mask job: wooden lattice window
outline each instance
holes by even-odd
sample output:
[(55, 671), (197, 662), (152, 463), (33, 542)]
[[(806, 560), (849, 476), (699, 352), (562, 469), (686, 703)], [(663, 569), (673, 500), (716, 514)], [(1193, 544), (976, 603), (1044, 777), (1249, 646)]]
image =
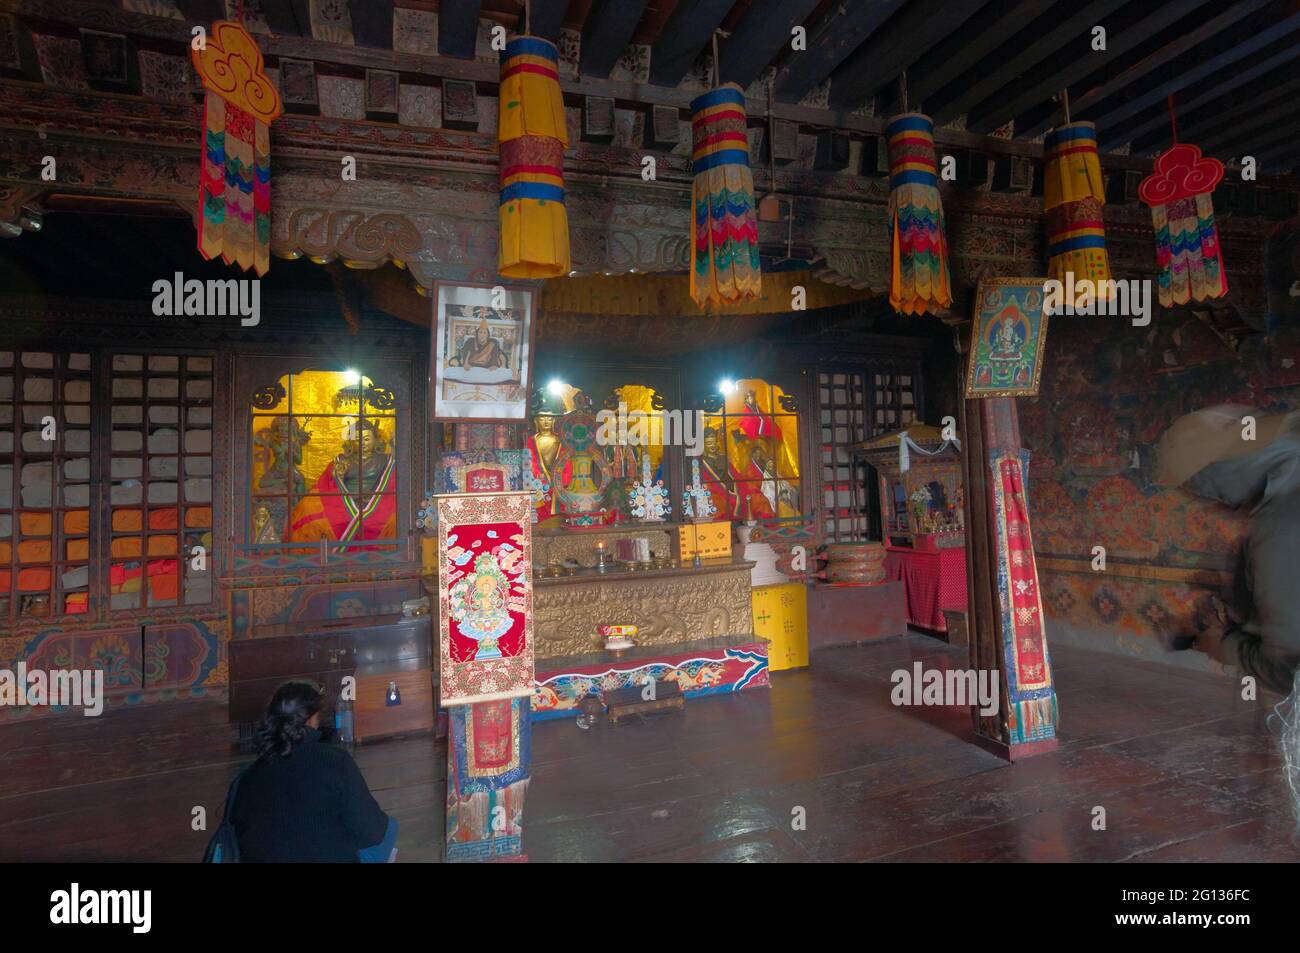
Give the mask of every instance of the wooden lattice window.
[(0, 351), (0, 630), (19, 620), (83, 614), (89, 610), (90, 560), (91, 355), (30, 351)]
[(828, 542), (866, 539), (868, 500), (862, 465), (854, 460), (851, 450), (853, 445), (865, 439), (867, 412), (867, 398), (864, 372), (824, 371), (818, 374), (821, 433), (820, 451), (822, 486), (822, 534)]
[(179, 605), (205, 605), (212, 602), (213, 540), (213, 359), (208, 356), (114, 354), (111, 363), (111, 423), (107, 501), (110, 512), (108, 563), (110, 610), (119, 611)]
[(874, 372), (874, 418), (872, 424), (872, 436), (900, 429), (907, 426), (917, 419), (918, 407), (917, 395), (920, 379), (912, 372)]

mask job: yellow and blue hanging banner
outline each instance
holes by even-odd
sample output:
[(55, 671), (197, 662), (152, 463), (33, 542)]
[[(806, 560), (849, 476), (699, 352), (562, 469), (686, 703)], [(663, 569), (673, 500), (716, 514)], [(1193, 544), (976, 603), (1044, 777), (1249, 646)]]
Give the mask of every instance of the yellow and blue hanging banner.
[(698, 97), (691, 103), (693, 138), (693, 200), (690, 285), (692, 297), (698, 305), (732, 303), (761, 296), (761, 266), (753, 185), (749, 162), (744, 93), (737, 84), (725, 84)]
[(522, 35), (507, 44), (501, 63), (498, 132), (499, 162), (499, 274), (513, 278), (549, 278), (567, 275), (571, 268), (569, 235), (563, 175), (563, 154), (568, 142), (564, 105), (558, 78), (558, 51), (552, 43), (536, 37)]
[(1095, 282), (1109, 280), (1110, 274), (1102, 212), (1105, 202), (1105, 192), (1098, 154), (1095, 124), (1089, 122), (1073, 122), (1047, 131), (1044, 142), (1045, 162), (1044, 203), (1048, 232), (1048, 277), (1065, 282), (1069, 272), (1076, 282), (1086, 279)]

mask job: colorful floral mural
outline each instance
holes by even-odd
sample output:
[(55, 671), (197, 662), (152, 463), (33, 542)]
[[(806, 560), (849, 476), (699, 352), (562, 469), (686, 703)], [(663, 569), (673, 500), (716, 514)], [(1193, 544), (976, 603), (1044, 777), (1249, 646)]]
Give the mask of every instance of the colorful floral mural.
[[(1039, 397), (1018, 401), (1023, 444), (1032, 452), (1029, 493), (1049, 634), (1069, 634), (1075, 642), (1152, 658), (1164, 657), (1173, 638), (1193, 635), (1202, 627), (1211, 594), (1229, 595), (1246, 516), (1179, 490), (1154, 485), (1154, 447), (1163, 431), (1182, 414), (1214, 404), (1243, 403), (1272, 414), (1300, 408), (1300, 328), (1288, 326), (1244, 338), (1236, 352), (1205, 316), (1183, 310), (1161, 313), (1144, 329), (1116, 323), (1123, 319), (1062, 318), (1053, 324)], [(1092, 569), (1094, 546), (1106, 547), (1106, 572)]]

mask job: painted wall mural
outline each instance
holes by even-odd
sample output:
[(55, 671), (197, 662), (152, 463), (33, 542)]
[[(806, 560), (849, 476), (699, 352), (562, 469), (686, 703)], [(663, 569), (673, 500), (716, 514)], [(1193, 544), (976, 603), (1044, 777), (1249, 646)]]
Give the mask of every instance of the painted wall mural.
[[(1223, 314), (1186, 309), (1159, 313), (1148, 327), (1117, 330), (1116, 319), (1061, 318), (1054, 323), (1039, 397), (1018, 402), (1023, 442), (1031, 451), (1029, 494), (1049, 639), (1199, 667), (1211, 663), (1199, 652), (1168, 654), (1172, 640), (1204, 629), (1212, 593), (1230, 599), (1246, 515), (1178, 490), (1154, 486), (1154, 446), (1170, 423), (1185, 413), (1216, 404), (1240, 403), (1272, 413), (1300, 409), (1300, 322), (1289, 322), (1267, 334), (1225, 335)], [(1106, 547), (1107, 571), (1092, 571), (1093, 546)]]

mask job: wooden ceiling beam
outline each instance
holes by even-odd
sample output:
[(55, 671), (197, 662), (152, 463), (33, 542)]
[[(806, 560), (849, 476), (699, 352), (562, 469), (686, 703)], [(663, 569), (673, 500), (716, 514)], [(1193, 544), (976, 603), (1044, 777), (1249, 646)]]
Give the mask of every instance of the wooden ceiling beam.
[[(1032, 22), (1052, 8), (1055, 0), (992, 0), (981, 9), (978, 16), (970, 18), (961, 30), (956, 32), (933, 48), (927, 50), (908, 67), (909, 102), (921, 110), (930, 97), (979, 64), (1013, 32), (1021, 25)], [(833, 83), (832, 100), (834, 104), (835, 87)]]
[(581, 75), (607, 78), (626, 50), (646, 6), (647, 0), (603, 0), (592, 7), (582, 31), (579, 67)]
[(651, 50), (650, 81), (655, 84), (674, 86), (687, 74), (703, 50), (708, 47), (713, 31), (719, 27), (734, 4), (732, 0), (681, 0)]
[(438, 31), (438, 48), (440, 54), (463, 59), (471, 59), (475, 56), (477, 40), (480, 5), (479, 0), (441, 0), (439, 8)]
[(394, 4), (390, 2), (375, 2), (375, 0), (351, 0), (350, 12), (354, 41), (357, 45), (379, 49), (391, 49), (393, 36)]
[(176, 0), (176, 4), (185, 19), (192, 24), (208, 26), (217, 20), (226, 18), (226, 10), (224, 0)]
[(1238, 157), (1247, 154), (1260, 143), (1271, 144), (1285, 130), (1294, 130), (1300, 117), (1300, 101), (1293, 96), (1289, 101), (1268, 110), (1242, 117), (1240, 121), (1212, 135), (1205, 137), (1198, 143), (1206, 153), (1224, 154), (1229, 152)]
[[(1094, 75), (1111, 75), (1126, 54), (1152, 42), (1159, 43), (1163, 33), (1167, 40), (1154, 51), (1120, 75), (1129, 75), (1128, 83), (1136, 82), (1143, 75), (1229, 26), (1273, 0), (1249, 0), (1234, 5), (1191, 31), (1179, 33), (1176, 26), (1203, 4), (1205, 0), (1170, 0), (1157, 6), (1130, 5), (1118, 11), (1115, 18), (1104, 25), (1107, 31), (1107, 50), (1099, 56), (1088, 51), (1076, 56), (1055, 57), (1048, 59), (969, 110), (966, 126), (973, 131), (990, 132), (1016, 118), (1016, 134), (1033, 138), (1057, 122), (1058, 109), (1050, 104), (1054, 94)], [(1081, 115), (1085, 107), (1071, 94), (1071, 114)], [(1021, 116), (1038, 106), (1035, 120), (1022, 127)]]
[(853, 0), (853, 2), (833, 4), (826, 14), (808, 31), (807, 49), (790, 57), (776, 75), (775, 90), (777, 96), (788, 101), (799, 101), (824, 81), (903, 6), (904, 0)]
[(1079, 49), (1079, 56), (1092, 55), (1088, 46), (1091, 28), (1122, 5), (1125, 0), (1091, 0), (1091, 2), (1075, 4), (1058, 11), (1054, 10), (1019, 31), (974, 67), (937, 94), (938, 104), (927, 108), (938, 123), (949, 122), (968, 112), (970, 108), (1013, 81), (1021, 74), (1050, 58), (1060, 63), (1065, 49), (1073, 45)]
[[(925, 52), (947, 38), (960, 36), (963, 42), (957, 45), (962, 49), (972, 49), (973, 45), (966, 31), (957, 32), (982, 8), (1003, 7), (1002, 3), (988, 4), (988, 0), (915, 0), (887, 22), (831, 73), (830, 101), (833, 106), (852, 109), (863, 106), (883, 88), (920, 60)], [(918, 106), (923, 100), (912, 87), (915, 81), (924, 82), (931, 78), (924, 69), (919, 69), (915, 77), (909, 75), (909, 102)], [(978, 47), (974, 47), (968, 65), (973, 65), (978, 59)], [(1047, 1), (1035, 5), (1046, 8), (1051, 2)]]
[(268, 26), (272, 33), (285, 36), (296, 36), (310, 38), (312, 34), (308, 0), (261, 0), (262, 11)]
[[(1300, 56), (1300, 45), (1284, 38), (1265, 51), (1266, 57), (1244, 71), (1231, 66), (1214, 74), (1198, 87), (1201, 92), (1190, 100), (1176, 101), (1175, 106), (1180, 112), (1190, 113), (1203, 107), (1216, 110), (1231, 109), (1239, 97), (1251, 95), (1252, 84), (1257, 82), (1266, 86), (1276, 82), (1274, 73), (1280, 76), (1293, 60)], [(1147, 108), (1145, 118), (1133, 117), (1126, 121), (1110, 125), (1104, 130), (1099, 130), (1099, 146), (1104, 150), (1113, 149), (1158, 130), (1168, 130), (1168, 109), (1158, 103)]]
[[(1256, 115), (1262, 110), (1280, 103), (1293, 102), (1300, 97), (1300, 73), (1289, 82), (1279, 84), (1271, 82), (1267, 89), (1260, 89), (1256, 95), (1242, 95), (1229, 102), (1193, 113), (1175, 101), (1179, 140), (1196, 143), (1222, 131), (1227, 131)], [(1171, 136), (1166, 114), (1165, 128), (1158, 128), (1141, 137), (1130, 140), (1134, 154), (1144, 154), (1150, 151), (1163, 149), (1169, 144)]]
[(531, 4), (530, 23), (532, 34), (554, 42), (558, 40), (568, 6), (567, 0), (532, 0)]
[(755, 0), (734, 27), (731, 36), (721, 43), (719, 52), (721, 78), (723, 82), (734, 82), (745, 88), (759, 77), (780, 51), (791, 43), (793, 28), (802, 24), (818, 5), (818, 0)]
[(1280, 38), (1300, 30), (1300, 13), (1296, 13), (1263, 30), (1250, 39), (1188, 68), (1174, 71), (1171, 78), (1121, 102), (1115, 102), (1113, 106), (1102, 104), (1090, 115), (1100, 130), (1137, 114), (1151, 106), (1165, 101), (1169, 95), (1192, 86), (1201, 80), (1226, 67), (1240, 62)]

